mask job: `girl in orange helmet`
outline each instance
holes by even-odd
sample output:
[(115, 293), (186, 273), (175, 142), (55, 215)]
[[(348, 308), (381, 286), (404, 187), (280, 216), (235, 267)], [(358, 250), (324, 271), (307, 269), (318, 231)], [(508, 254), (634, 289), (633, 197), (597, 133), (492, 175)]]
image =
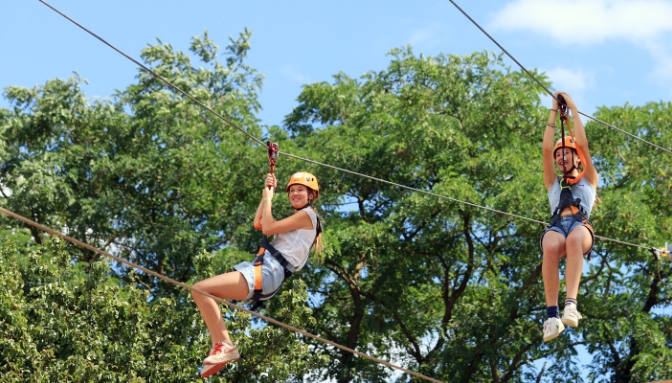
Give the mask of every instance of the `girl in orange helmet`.
[[(262, 230), (264, 236), (274, 236), (273, 241), (266, 248), (260, 270), (261, 300), (269, 299), (275, 294), (286, 277), (304, 267), (307, 262), (310, 249), (315, 245), (315, 252), (322, 252), (320, 221), (312, 205), (319, 196), (319, 186), (315, 176), (306, 172), (299, 172), (292, 175), (286, 188), (289, 201), (294, 209), (294, 214), (277, 222), (272, 215), (272, 202), (277, 182), (275, 176), (269, 173), (265, 180), (265, 186), (262, 191), (262, 198), (255, 215), (255, 228)], [(218, 305), (214, 299), (193, 291), (192, 295), (202, 315), (210, 333), (212, 346), (209, 356), (204, 361), (204, 366), (201, 372), (202, 378), (213, 375), (229, 362), (236, 360), (240, 357), (237, 347), (231, 340)], [(193, 288), (223, 299), (251, 301), (255, 288), (255, 266), (253, 262), (243, 262), (233, 267), (235, 271), (216, 276), (196, 283)], [(268, 247), (278, 252), (269, 252)]]
[[(597, 197), (596, 190), (599, 181), (598, 174), (593, 164), (589, 151), (586, 134), (574, 102), (568, 94), (561, 92), (556, 92), (543, 138), (543, 156), (544, 178), (552, 214), (551, 224), (545, 229), (540, 240), (543, 253), (542, 271), (547, 308), (547, 317), (543, 329), (543, 340), (548, 341), (558, 336), (565, 329), (563, 324), (576, 327), (581, 316), (577, 309), (577, 298), (583, 263), (583, 256), (589, 254), (594, 243), (593, 229), (588, 219)], [(555, 143), (556, 118), (559, 106), (557, 98), (563, 98), (573, 118), (575, 135), (562, 138)], [(559, 260), (566, 256), (566, 298), (562, 319), (560, 319), (558, 302), (559, 284)], [(562, 172), (562, 176), (556, 175), (556, 166)]]

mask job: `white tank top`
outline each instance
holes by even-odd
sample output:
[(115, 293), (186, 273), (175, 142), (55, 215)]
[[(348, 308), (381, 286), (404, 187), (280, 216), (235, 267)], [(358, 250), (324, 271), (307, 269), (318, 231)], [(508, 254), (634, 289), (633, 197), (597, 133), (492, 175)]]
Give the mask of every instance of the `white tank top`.
[[(586, 212), (586, 218), (588, 220), (595, 201), (596, 191), (582, 176), (577, 183), (573, 185), (571, 190), (573, 198), (580, 198), (581, 200), (580, 204)], [(551, 215), (553, 214), (559, 203), (560, 196), (561, 192), (559, 182), (562, 177), (558, 177), (556, 181), (548, 191), (548, 197), (550, 205)]]
[(307, 262), (310, 249), (316, 236), (317, 217), (315, 211), (311, 208), (306, 208), (300, 211), (307, 213), (310, 218), (312, 223), (313, 229), (298, 229), (287, 232), (275, 234), (271, 245), (282, 254), (285, 258), (297, 271), (304, 267)]

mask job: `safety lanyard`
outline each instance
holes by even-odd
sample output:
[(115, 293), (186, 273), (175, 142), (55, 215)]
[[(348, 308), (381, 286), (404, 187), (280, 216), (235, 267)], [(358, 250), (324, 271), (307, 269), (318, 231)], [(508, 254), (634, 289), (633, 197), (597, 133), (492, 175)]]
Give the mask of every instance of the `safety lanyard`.
[[(581, 150), (578, 145), (577, 141), (573, 134), (569, 120), (568, 113), (568, 108), (564, 97), (559, 93), (557, 97), (558, 103), (558, 109), (560, 114), (561, 130), (561, 146), (563, 158), (563, 178), (566, 183), (570, 185), (576, 184), (581, 178), (585, 170), (585, 158)], [(566, 166), (565, 143), (565, 123), (566, 123), (570, 138), (575, 144), (575, 149), (584, 166), (584, 171), (581, 171), (578, 176), (574, 178), (570, 178), (565, 171)], [(572, 153), (572, 167), (574, 167), (574, 159)]]
[[(254, 262), (254, 272), (255, 280), (253, 297), (256, 302), (260, 300), (263, 287), (262, 282), (262, 267), (264, 260), (264, 254), (267, 248), (272, 248), (269, 242), (267, 236), (264, 236), (256, 258)], [(270, 173), (274, 174), (275, 167), (278, 159), (279, 148), (278, 144), (270, 141), (267, 142), (268, 148), (268, 158), (270, 166)], [(255, 223), (255, 227), (261, 228), (260, 221)]]
[[(563, 177), (566, 184), (570, 184), (568, 183), (569, 178), (565, 170), (567, 166), (566, 163), (565, 138), (565, 122), (567, 123), (567, 127), (569, 131), (571, 137), (573, 138), (567, 112), (567, 106), (566, 102), (561, 94), (558, 94), (558, 109), (560, 114), (561, 132), (561, 147), (563, 158)], [(574, 165), (573, 153), (572, 155), (572, 168)]]

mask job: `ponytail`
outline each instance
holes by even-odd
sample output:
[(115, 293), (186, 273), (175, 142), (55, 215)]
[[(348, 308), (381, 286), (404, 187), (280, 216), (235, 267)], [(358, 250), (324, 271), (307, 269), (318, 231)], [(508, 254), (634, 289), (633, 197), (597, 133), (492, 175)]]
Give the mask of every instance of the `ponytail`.
[(317, 254), (322, 253), (324, 250), (324, 246), (322, 240), (322, 231), (321, 218), (319, 214), (317, 213), (317, 209), (311, 206), (316, 215), (317, 222), (316, 231), (316, 236), (312, 245), (313, 247), (314, 245), (314, 253)]
[(319, 233), (316, 237), (314, 243), (313, 242), (314, 248), (314, 253), (318, 254), (323, 252), (324, 250), (324, 246), (322, 240), (322, 233)]

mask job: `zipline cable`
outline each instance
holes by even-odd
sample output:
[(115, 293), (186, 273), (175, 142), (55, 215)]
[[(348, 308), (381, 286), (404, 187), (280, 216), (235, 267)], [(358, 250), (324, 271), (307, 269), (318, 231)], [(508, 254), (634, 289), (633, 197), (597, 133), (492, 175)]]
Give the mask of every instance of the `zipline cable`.
[[(443, 383), (440, 381), (349, 348), (312, 334), (300, 329), (244, 308), (175, 280), (89, 245), (0, 207), (0, 212), (12, 217), (46, 232), (107, 257), (162, 280), (190, 291), (195, 291), (227, 306), (244, 312), (278, 326), (297, 333), (386, 366), (429, 381)], [(205, 109), (231, 126), (240, 131), (254, 141), (267, 148), (265, 143), (227, 119), (186, 92), (123, 52), (44, 1), (38, 0), (45, 5), (96, 38), (169, 86)], [(545, 222), (468, 202), (419, 189), (414, 188), (371, 176), (282, 152), (278, 154), (344, 172), (412, 191), (418, 192), (451, 201), (536, 223), (546, 225)], [(646, 249), (650, 249), (644, 246), (630, 243), (597, 235), (596, 238), (621, 244)]]
[[(505, 215), (535, 223), (547, 226), (549, 223), (531, 218), (503, 211), (450, 197), (432, 192), (411, 187), (361, 173), (338, 167), (287, 153), (280, 152), (282, 155), (310, 163), (340, 171), (386, 184), (411, 191), (420, 193), (439, 198), (466, 205), (500, 214)], [(651, 247), (631, 243), (598, 235), (594, 235), (595, 238), (610, 242), (639, 248), (649, 250)]]
[[(551, 97), (555, 98), (554, 94), (535, 77), (501, 45), (470, 16), (452, 0), (448, 0), (494, 43), (510, 58), (531, 78), (545, 90)], [(629, 136), (633, 138), (641, 141), (649, 145), (666, 152), (672, 155), (672, 150), (668, 149), (646, 140), (613, 125), (580, 111), (578, 113), (586, 117)]]
[[(361, 173), (342, 168), (280, 151), (279, 154), (302, 161), (346, 173), (369, 179), (403, 189), (435, 197), (504, 215), (510, 216), (518, 219), (540, 224), (545, 226), (549, 223), (531, 218), (499, 210), (454, 198), (428, 191), (411, 187)], [(47, 3), (43, 0), (38, 0), (94, 37), (124, 56), (146, 71), (162, 81), (169, 87), (184, 95), (216, 116), (232, 127), (248, 136), (254, 141), (267, 148), (266, 144), (246, 131), (227, 119), (164, 78), (115, 47), (111, 44)], [(595, 238), (606, 241), (628, 246), (649, 250), (651, 248), (641, 245), (627, 242), (598, 235), (595, 235)]]
[(239, 310), (278, 326), (332, 346), (386, 366), (429, 381), (439, 383), (443, 382), (416, 372), (406, 369), (388, 362), (368, 355), (341, 345), (274, 319), (244, 308), (212, 295), (156, 272), (104, 251), (35, 222), (20, 215), (0, 207), (0, 211), (6, 215), (14, 218), (43, 231), (61, 238), (74, 244), (92, 251), (150, 275), (169, 283), (183, 288), (190, 291), (194, 291), (224, 304), (231, 308)]
[(42, 0), (39, 1), (79, 27), (105, 44), (140, 67), (160, 80), (170, 87), (196, 103), (222, 120), (232, 126), (246, 135), (254, 141), (266, 147), (265, 143), (227, 119), (182, 89), (174, 85), (164, 78), (144, 65), (106, 41), (97, 35), (49, 4)]

